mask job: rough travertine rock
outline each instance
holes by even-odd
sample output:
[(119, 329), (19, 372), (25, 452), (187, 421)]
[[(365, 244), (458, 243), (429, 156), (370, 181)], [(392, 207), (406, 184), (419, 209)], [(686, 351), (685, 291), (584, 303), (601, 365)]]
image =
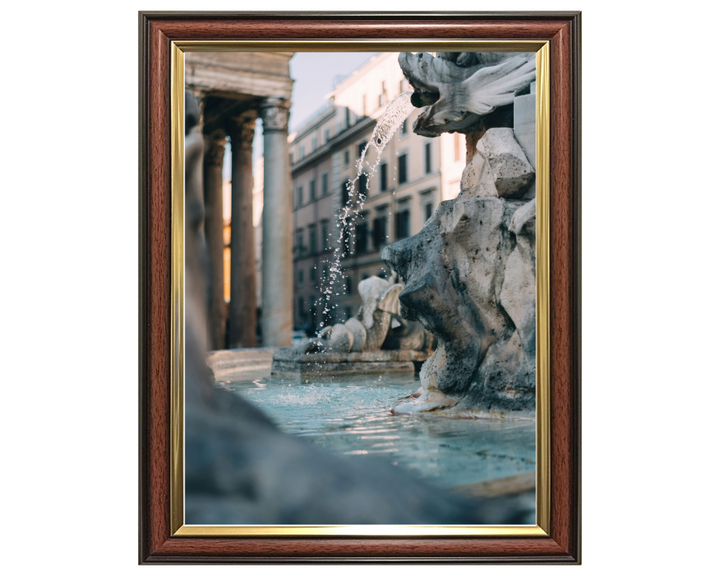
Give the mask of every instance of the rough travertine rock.
[(515, 139), (511, 128), (489, 128), (476, 145), (476, 152), (464, 170), (461, 179), (461, 191), (460, 196), (465, 198), (487, 196), (511, 198), (523, 197), (534, 179), (535, 172), (524, 151)]
[(461, 194), (455, 199), (441, 203), (419, 234), (385, 248), (382, 258), (397, 273), (406, 286), (399, 295), (402, 317), (421, 322), (426, 329), (437, 337), (437, 350), (423, 365), (420, 375), (422, 389), (419, 399), (395, 407), (395, 413), (416, 413), (453, 407), (451, 411), (472, 410), (522, 417), (531, 416), (535, 403), (535, 200), (518, 200), (534, 178), (534, 171), (509, 129), (490, 129), (478, 142), (477, 151), (464, 171)]
[(447, 409), (451, 411), (476, 410), (502, 415), (529, 416), (535, 413), (535, 330), (536, 304), (534, 167), (513, 132), (515, 108), (521, 111), (524, 145), (532, 147), (534, 120), (528, 106), (511, 106), (520, 93), (528, 92), (535, 77), (535, 55), (506, 53), (497, 55), (469, 53), (403, 54), (399, 58), (401, 69), (415, 90), (412, 101), (418, 107), (425, 106), (413, 128), (418, 135), (432, 136), (455, 131), (468, 133), (469, 152), (458, 198), (442, 203), (418, 235), (386, 247), (382, 257), (406, 285), (399, 295), (402, 317), (418, 321), (437, 338), (437, 350), (424, 364), (420, 374), (422, 389), (417, 400), (394, 407), (397, 414)]

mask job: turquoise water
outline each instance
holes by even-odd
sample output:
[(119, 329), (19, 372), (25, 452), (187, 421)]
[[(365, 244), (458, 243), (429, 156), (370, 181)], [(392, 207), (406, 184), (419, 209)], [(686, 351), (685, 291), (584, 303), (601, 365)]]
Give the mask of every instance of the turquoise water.
[(326, 377), (302, 382), (288, 378), (282, 379), (274, 377), (244, 382), (223, 382), (218, 384), (241, 394), (267, 414), (283, 431), (303, 437), (323, 448), (338, 453), (362, 457), (369, 454), (386, 456), (393, 464), (414, 470), (428, 481), (445, 488), (535, 472), (535, 422), (476, 419), (456, 419), (438, 416), (394, 416), (389, 411), (402, 398), (417, 391), (420, 385), (417, 376), (407, 375), (360, 376)]

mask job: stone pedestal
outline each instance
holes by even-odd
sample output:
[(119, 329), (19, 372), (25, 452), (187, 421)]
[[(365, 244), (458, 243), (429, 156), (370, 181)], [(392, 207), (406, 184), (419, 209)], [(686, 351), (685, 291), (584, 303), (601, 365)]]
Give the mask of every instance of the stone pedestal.
[(230, 134), (232, 150), (232, 161), (231, 254), (229, 325), (229, 348), (251, 348), (257, 345), (256, 333), (257, 315), (255, 257), (252, 200), (253, 181), (252, 168), (252, 143), (254, 136), (256, 118), (254, 114), (246, 114), (231, 120)]
[(283, 348), (274, 353), (272, 361), (272, 375), (298, 377), (316, 377), (361, 374), (414, 373), (419, 365), (427, 359), (429, 354), (425, 351), (407, 350), (377, 350), (353, 353), (331, 353), (305, 354), (298, 348)]
[(263, 123), (264, 143), (264, 194), (262, 264), (263, 268), (262, 303), (262, 333), (264, 346), (289, 346), (292, 338), (292, 226), (291, 185), (288, 142), (289, 101), (278, 98), (271, 98), (264, 101), (260, 108)]
[(209, 343), (211, 350), (225, 349), (226, 316), (227, 311), (224, 299), (224, 275), (223, 271), (224, 257), (222, 183), (222, 167), (226, 141), (224, 132), (215, 131), (205, 135), (204, 180), (205, 228), (206, 239), (210, 263), (210, 279), (208, 288), (209, 300), (208, 327)]

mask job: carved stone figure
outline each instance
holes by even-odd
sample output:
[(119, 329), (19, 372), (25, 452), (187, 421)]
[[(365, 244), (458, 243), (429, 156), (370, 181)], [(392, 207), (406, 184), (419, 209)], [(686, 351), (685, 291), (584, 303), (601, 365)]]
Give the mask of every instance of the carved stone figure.
[(397, 274), (393, 273), (389, 280), (374, 276), (359, 282), (358, 289), (363, 303), (356, 316), (345, 322), (323, 328), (316, 337), (290, 348), (282, 348), (273, 355), (272, 373), (278, 375), (309, 375), (316, 376), (352, 373), (363, 373), (414, 372), (427, 359), (435, 344), (435, 339), (420, 323), (402, 318), (399, 297), (404, 285), (397, 283)]
[(470, 55), (474, 53), (442, 53), (444, 57), (435, 57), (426, 53), (401, 53), (399, 63), (404, 74), (415, 90), (412, 101), (416, 107), (428, 106), (414, 123), (414, 132), (423, 136), (438, 136), (441, 132), (456, 131), (467, 132), (480, 129), (479, 117), (487, 115), (500, 107), (511, 104), (516, 94), (528, 87), (535, 78), (535, 54), (501, 53), (497, 55)]
[(426, 107), (413, 128), (416, 133), (432, 137), (444, 131), (468, 131), (479, 128), (476, 138), (467, 138), (474, 148), (461, 178), (461, 192), (455, 200), (443, 201), (418, 235), (386, 247), (382, 257), (406, 285), (399, 295), (402, 318), (418, 322), (438, 339), (436, 351), (423, 365), (420, 376), (422, 386), (418, 399), (394, 407), (397, 414), (442, 410), (454, 412), (471, 410), (505, 416), (532, 417), (535, 405), (535, 276), (535, 170), (512, 130), (512, 110), (506, 126), (494, 127), (483, 119), (493, 116), (495, 108), (511, 103), (517, 91), (525, 89), (535, 76), (534, 55), (504, 54), (498, 57), (475, 56), (471, 54), (445, 53), (436, 56), (405, 54), (400, 57), (401, 67)]
[(404, 286), (397, 283), (397, 274), (393, 273), (392, 277), (388, 280), (373, 276), (360, 282), (357, 287), (363, 303), (356, 316), (343, 323), (322, 329), (317, 338), (298, 346), (304, 354), (321, 352), (334, 353), (367, 352), (383, 349), (392, 350), (429, 350), (432, 346), (433, 340), (418, 323), (406, 321), (400, 315), (400, 304), (398, 297)]

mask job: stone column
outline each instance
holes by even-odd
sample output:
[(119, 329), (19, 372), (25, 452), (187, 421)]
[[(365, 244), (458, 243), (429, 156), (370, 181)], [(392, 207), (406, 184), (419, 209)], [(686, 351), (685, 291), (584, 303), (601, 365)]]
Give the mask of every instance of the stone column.
[(244, 114), (231, 120), (230, 134), (232, 150), (232, 176), (231, 239), (231, 270), (230, 274), (231, 294), (229, 312), (229, 348), (241, 348), (256, 347), (257, 309), (254, 235), (252, 201), (253, 182), (252, 167), (252, 144), (255, 130), (256, 114)]
[(292, 338), (292, 289), (292, 223), (291, 184), (288, 141), (288, 126), (290, 102), (279, 98), (271, 98), (264, 101), (260, 108), (263, 123), (264, 143), (264, 196), (263, 219), (262, 274), (262, 333), (264, 346), (290, 346)]
[(227, 309), (224, 297), (224, 255), (222, 186), (223, 186), (222, 170), (226, 139), (223, 131), (215, 131), (205, 136), (204, 185), (205, 224), (205, 232), (210, 263), (208, 324), (209, 344), (212, 350), (225, 349)]

